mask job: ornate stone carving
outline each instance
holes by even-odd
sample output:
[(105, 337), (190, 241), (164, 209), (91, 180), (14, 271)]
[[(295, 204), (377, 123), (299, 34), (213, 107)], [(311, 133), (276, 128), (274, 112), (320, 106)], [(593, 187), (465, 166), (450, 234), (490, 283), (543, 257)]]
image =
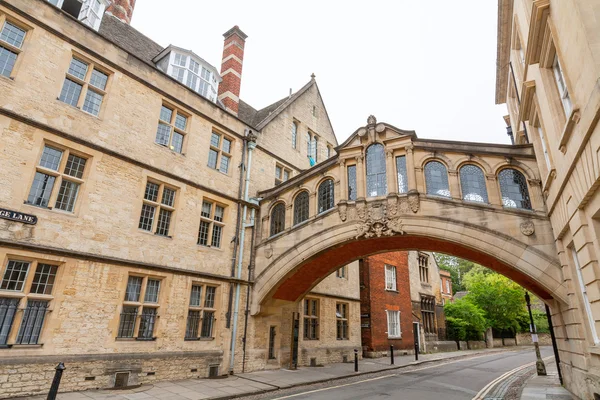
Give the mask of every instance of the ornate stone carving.
[(420, 207), (420, 204), (419, 193), (415, 191), (412, 191), (408, 193), (408, 203), (413, 213), (417, 213)]
[(384, 132), (386, 128), (384, 124), (382, 123), (378, 124), (375, 128), (375, 130), (377, 133), (381, 133)]
[(375, 202), (363, 205), (365, 212), (361, 213), (362, 217), (359, 217), (360, 223), (357, 229), (357, 239), (363, 236), (367, 238), (386, 236), (391, 236), (397, 234), (404, 234), (402, 227), (402, 220), (397, 217), (390, 218), (388, 215), (387, 205), (382, 202)]
[(267, 259), (270, 259), (273, 255), (273, 249), (271, 245), (272, 244), (267, 244), (264, 249), (264, 254)]
[(535, 227), (534, 223), (530, 220), (526, 220), (520, 224), (520, 229), (522, 233), (526, 236), (531, 236), (535, 231)]
[(374, 115), (370, 115), (367, 120), (367, 124), (370, 125), (375, 125), (377, 123), (377, 119), (376, 118)]
[(345, 222), (347, 218), (347, 202), (345, 201), (340, 201), (338, 204), (338, 210), (340, 218), (343, 222)]
[(397, 214), (398, 210), (398, 200), (396, 196), (395, 195), (391, 195), (387, 197), (387, 207), (388, 211), (391, 216), (395, 216)]

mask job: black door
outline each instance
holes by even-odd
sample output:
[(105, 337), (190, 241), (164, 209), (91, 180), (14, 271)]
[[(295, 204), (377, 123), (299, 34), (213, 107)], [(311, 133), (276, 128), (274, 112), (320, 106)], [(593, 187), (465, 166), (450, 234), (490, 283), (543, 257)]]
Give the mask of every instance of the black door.
[(298, 361), (298, 353), (299, 331), (299, 313), (293, 313), (293, 319), (292, 328), (293, 326), (292, 335), (291, 356), (290, 369), (296, 369)]

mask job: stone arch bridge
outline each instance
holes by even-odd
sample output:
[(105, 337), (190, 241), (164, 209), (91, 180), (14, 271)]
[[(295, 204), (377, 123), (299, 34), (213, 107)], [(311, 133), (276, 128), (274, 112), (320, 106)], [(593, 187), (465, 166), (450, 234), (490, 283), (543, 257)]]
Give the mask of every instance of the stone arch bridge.
[(354, 260), (377, 253), (399, 250), (439, 251), (474, 261), (504, 274), (549, 303), (567, 303), (567, 290), (556, 252), (551, 226), (546, 214), (534, 151), (531, 145), (504, 145), (419, 139), (413, 131), (404, 131), (370, 117), (366, 126), (358, 130), (338, 148), (335, 156), (269, 190), (260, 193), (260, 214), (255, 245), (254, 276), (251, 309), (252, 315), (267, 315), (281, 305), (297, 301), (330, 273)]

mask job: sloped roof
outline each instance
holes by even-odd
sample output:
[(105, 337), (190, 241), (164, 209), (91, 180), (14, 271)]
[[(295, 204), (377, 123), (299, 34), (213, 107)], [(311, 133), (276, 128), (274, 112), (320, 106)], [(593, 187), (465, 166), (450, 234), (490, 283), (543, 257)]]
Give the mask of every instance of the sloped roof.
[(154, 66), (153, 60), (164, 48), (128, 24), (124, 23), (117, 18), (109, 14), (104, 14), (98, 33), (105, 38), (143, 61)]

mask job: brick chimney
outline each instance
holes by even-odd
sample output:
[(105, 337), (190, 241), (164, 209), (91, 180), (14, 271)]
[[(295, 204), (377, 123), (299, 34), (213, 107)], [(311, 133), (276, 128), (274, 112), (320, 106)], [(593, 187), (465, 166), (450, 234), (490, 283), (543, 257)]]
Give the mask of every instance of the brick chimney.
[(222, 60), (221, 73), (222, 81), (219, 85), (218, 98), (225, 106), (228, 110), (237, 115), (239, 107), (239, 99), (241, 82), (243, 59), (245, 42), (247, 35), (243, 33), (237, 25), (224, 33), (224, 44)]
[(114, 16), (124, 22), (130, 24), (136, 0), (108, 0), (109, 5), (106, 9), (106, 13), (110, 14)]

